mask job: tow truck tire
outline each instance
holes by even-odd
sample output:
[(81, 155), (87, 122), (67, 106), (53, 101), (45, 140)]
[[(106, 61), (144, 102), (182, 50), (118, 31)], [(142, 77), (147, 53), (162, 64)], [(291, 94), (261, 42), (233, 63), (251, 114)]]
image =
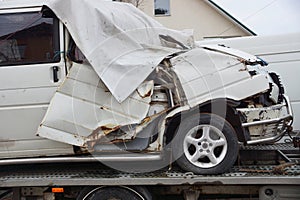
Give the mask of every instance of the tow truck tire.
[(218, 115), (207, 113), (202, 114), (197, 114), (189, 117), (183, 120), (177, 130), (177, 133), (172, 142), (172, 150), (174, 159), (176, 159), (179, 166), (186, 171), (195, 173), (196, 174), (220, 174), (228, 171), (234, 164), (237, 158), (238, 152), (239, 150), (237, 137), (234, 129), (228, 121)]
[(83, 189), (77, 197), (76, 199), (79, 200), (109, 200), (113, 199), (124, 200), (152, 200), (152, 197), (150, 193), (146, 188), (142, 187), (137, 187), (117, 186), (102, 186), (98, 187), (87, 187)]

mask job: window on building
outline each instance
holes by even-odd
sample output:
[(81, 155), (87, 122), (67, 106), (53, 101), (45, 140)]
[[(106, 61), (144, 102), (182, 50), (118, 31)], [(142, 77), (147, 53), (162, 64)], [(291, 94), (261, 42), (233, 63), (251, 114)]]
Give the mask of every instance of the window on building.
[(32, 12), (28, 13), (0, 14), (0, 66), (11, 65), (18, 65), (29, 64), (42, 63), (57, 62), (60, 60), (59, 45), (59, 41), (58, 20), (53, 18), (43, 18), (41, 13), (37, 12)]
[(154, 0), (154, 11), (155, 15), (166, 15), (166, 16), (170, 15), (170, 0)]

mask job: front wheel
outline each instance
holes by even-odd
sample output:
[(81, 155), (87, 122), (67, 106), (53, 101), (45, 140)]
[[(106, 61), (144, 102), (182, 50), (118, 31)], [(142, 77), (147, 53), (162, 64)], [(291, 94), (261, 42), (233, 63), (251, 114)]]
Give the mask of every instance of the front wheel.
[(174, 158), (177, 159), (178, 165), (184, 170), (193, 172), (197, 174), (219, 174), (228, 171), (235, 163), (238, 153), (238, 140), (234, 129), (225, 119), (217, 115), (207, 113), (203, 114), (199, 114), (189, 117), (183, 121), (177, 129), (177, 133), (172, 142), (172, 149)]

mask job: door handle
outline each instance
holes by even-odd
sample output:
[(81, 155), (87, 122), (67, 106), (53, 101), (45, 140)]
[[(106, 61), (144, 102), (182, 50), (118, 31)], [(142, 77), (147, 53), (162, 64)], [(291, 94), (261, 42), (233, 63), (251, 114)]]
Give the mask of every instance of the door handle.
[(58, 82), (59, 80), (58, 75), (59, 67), (55, 66), (52, 67), (53, 73), (53, 79), (54, 83)]

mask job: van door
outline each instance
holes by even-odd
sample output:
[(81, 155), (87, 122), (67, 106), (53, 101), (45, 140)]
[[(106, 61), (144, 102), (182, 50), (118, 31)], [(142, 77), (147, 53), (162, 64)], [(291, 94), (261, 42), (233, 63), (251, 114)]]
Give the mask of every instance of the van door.
[(63, 25), (55, 18), (44, 18), (40, 12), (41, 8), (28, 8), (22, 9), (0, 10), (0, 157), (32, 156), (63, 152), (69, 148), (66, 145), (43, 139), (36, 136), (37, 129), (45, 114), (51, 99), (57, 88), (63, 80), (66, 74), (65, 62), (63, 54), (64, 46), (64, 39)]

